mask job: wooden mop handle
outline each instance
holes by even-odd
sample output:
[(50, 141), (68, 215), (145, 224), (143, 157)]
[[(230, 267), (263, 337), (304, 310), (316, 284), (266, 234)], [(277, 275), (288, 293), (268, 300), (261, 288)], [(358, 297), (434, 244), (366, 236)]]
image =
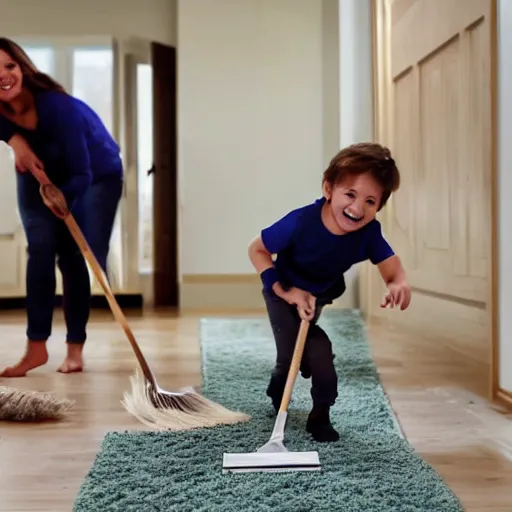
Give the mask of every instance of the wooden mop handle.
[(114, 316), (124, 331), (130, 343), (143, 372), (146, 378), (153, 385), (157, 384), (147, 362), (144, 357), (129, 326), (125, 316), (118, 304), (112, 292), (107, 279), (103, 271), (89, 246), (86, 241), (80, 229), (72, 215), (70, 215), (63, 219), (80, 249), (84, 257), (89, 264), (95, 276), (102, 288)]
[[(125, 316), (118, 304), (113, 294), (107, 279), (95, 256), (78, 225), (66, 205), (65, 210), (65, 215), (61, 216), (84, 257), (89, 264), (96, 278), (100, 284), (104, 292), (114, 317), (121, 326), (125, 333), (130, 343), (143, 372), (146, 378), (152, 385), (156, 385), (156, 381), (143, 355), (129, 326)], [(44, 171), (36, 169), (31, 172), (41, 185), (54, 187)], [(66, 201), (63, 196), (59, 199), (59, 203)], [(62, 194), (56, 187), (55, 189), (62, 195)], [(63, 209), (63, 205), (61, 205), (61, 210)]]
[(286, 412), (288, 408), (296, 378), (298, 374), (304, 350), (310, 323), (306, 320), (302, 320), (300, 326), (288, 375), (280, 407), (279, 412)]

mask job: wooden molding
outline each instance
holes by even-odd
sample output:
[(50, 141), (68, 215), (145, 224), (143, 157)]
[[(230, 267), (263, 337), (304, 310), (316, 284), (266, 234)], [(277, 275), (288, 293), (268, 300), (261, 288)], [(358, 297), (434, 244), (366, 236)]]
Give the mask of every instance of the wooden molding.
[[(248, 274), (183, 274), (180, 284), (180, 308), (185, 311), (192, 310), (214, 310), (218, 311), (227, 310), (248, 311), (253, 310), (265, 310), (265, 305), (262, 295), (262, 284), (258, 273)], [(357, 288), (359, 284), (358, 279), (349, 279), (347, 283), (347, 289), (343, 296), (335, 301), (332, 307), (339, 308), (351, 308), (358, 307), (358, 297)]]
[(491, 47), (491, 82), (490, 86), (491, 94), (491, 161), (490, 180), (491, 196), (490, 200), (491, 232), (490, 257), (488, 273), (489, 273), (489, 336), (491, 341), (490, 354), (490, 374), (489, 391), (490, 399), (493, 400), (499, 390), (499, 346), (500, 342), (499, 335), (499, 255), (499, 231), (500, 221), (499, 217), (498, 166), (498, 58), (497, 44), (498, 40), (497, 25), (498, 21), (497, 8), (497, 0), (491, 0), (490, 41)]
[(512, 410), (512, 392), (506, 391), (500, 388), (499, 387), (496, 391), (496, 397), (497, 401), (498, 401), (506, 407)]
[(182, 274), (182, 283), (188, 285), (206, 285), (223, 284), (221, 285), (230, 284), (248, 284), (255, 285), (260, 283), (260, 277), (256, 274)]
[(179, 288), (180, 294), (179, 302), (181, 309), (185, 311), (192, 310), (234, 310), (263, 310), (265, 306), (261, 291), (262, 285), (258, 274), (183, 274)]
[[(114, 296), (119, 305), (123, 309), (129, 309), (142, 310), (143, 306), (143, 297), (141, 293), (120, 292), (122, 293), (114, 293)], [(0, 297), (0, 310), (13, 310), (26, 309), (26, 296), (14, 296), (12, 297)], [(99, 294), (93, 293), (91, 297), (91, 309), (95, 309), (108, 310), (110, 307), (106, 298), (103, 294)], [(63, 298), (61, 294), (57, 294), (53, 305), (58, 308), (62, 307)]]

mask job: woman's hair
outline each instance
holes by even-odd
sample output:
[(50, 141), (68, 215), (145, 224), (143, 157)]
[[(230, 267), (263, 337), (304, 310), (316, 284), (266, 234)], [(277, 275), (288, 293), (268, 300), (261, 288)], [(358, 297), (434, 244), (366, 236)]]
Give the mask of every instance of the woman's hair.
[(0, 37), (0, 49), (9, 55), (19, 66), (23, 75), (23, 86), (33, 93), (41, 91), (53, 91), (66, 92), (63, 86), (62, 86), (48, 75), (39, 71), (23, 49), (16, 42), (4, 37)]
[(350, 145), (342, 150), (334, 156), (329, 165), (323, 174), (323, 183), (328, 183), (332, 187), (338, 184), (348, 176), (353, 176), (368, 173), (380, 184), (383, 190), (382, 198), (378, 210), (382, 209), (387, 202), (392, 192), (394, 192), (399, 188), (400, 182), (400, 176), (399, 171), (391, 154), (389, 149), (377, 143), (367, 143), (369, 142)]

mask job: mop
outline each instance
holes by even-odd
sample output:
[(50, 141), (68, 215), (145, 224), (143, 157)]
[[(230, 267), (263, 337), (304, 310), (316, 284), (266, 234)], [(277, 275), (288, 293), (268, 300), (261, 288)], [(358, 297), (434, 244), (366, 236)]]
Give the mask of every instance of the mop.
[(250, 417), (244, 413), (232, 411), (202, 396), (189, 386), (177, 392), (169, 392), (159, 386), (112, 292), (108, 280), (93, 253), (80, 229), (68, 208), (66, 200), (62, 193), (49, 179), (44, 171), (35, 169), (31, 172), (41, 185), (41, 194), (46, 204), (53, 206), (53, 213), (64, 221), (84, 257), (89, 264), (95, 276), (102, 288), (115, 318), (123, 329), (134, 352), (140, 367), (131, 379), (132, 394), (125, 393), (122, 403), (126, 410), (147, 426), (159, 430), (182, 430), (248, 421)]
[(223, 453), (223, 473), (262, 472), (309, 471), (321, 470), (319, 456), (317, 451), (297, 452), (290, 452), (283, 443), (288, 406), (299, 369), (310, 323), (302, 319), (299, 331), (280, 407), (271, 436), (269, 441), (255, 452), (251, 453)]
[(0, 421), (36, 422), (50, 420), (59, 420), (63, 418), (66, 412), (72, 408), (75, 402), (71, 400), (58, 398), (49, 392), (42, 392), (22, 390), (4, 386), (0, 386)]

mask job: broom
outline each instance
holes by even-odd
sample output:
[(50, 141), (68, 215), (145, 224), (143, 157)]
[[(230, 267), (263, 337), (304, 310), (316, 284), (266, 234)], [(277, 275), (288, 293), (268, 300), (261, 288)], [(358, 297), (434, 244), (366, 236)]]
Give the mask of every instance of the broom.
[(169, 392), (160, 387), (139, 347), (122, 311), (113, 295), (106, 277), (69, 209), (65, 198), (61, 191), (50, 181), (45, 172), (39, 169), (35, 169), (31, 172), (40, 184), (40, 192), (47, 206), (52, 208), (53, 213), (64, 221), (84, 257), (89, 264), (95, 276), (102, 288), (115, 318), (123, 329), (134, 352), (140, 368), (136, 369), (135, 377), (131, 377), (132, 390), (131, 394), (125, 393), (122, 403), (126, 410), (149, 427), (159, 430), (180, 430), (236, 423), (249, 420), (249, 416), (243, 413), (231, 411), (199, 394), (191, 387), (185, 388), (177, 392)]
[(58, 420), (62, 419), (66, 412), (72, 408), (75, 402), (67, 399), (60, 399), (48, 392), (43, 392), (20, 390), (10, 387), (0, 386), (0, 421), (34, 422), (49, 420)]

